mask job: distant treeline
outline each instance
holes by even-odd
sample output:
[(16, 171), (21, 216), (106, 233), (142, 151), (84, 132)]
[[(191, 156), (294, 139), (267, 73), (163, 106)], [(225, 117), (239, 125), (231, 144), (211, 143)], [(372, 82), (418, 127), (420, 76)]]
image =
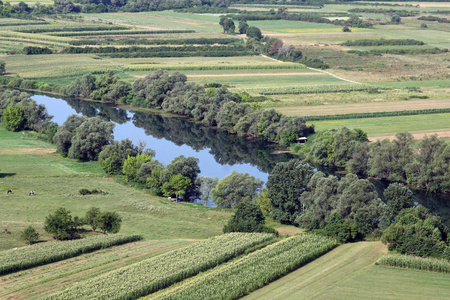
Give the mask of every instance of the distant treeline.
[(355, 13), (367, 13), (382, 14), (386, 14), (390, 15), (394, 14), (399, 16), (402, 17), (409, 17), (418, 15), (419, 13), (418, 11), (398, 10), (393, 9), (371, 8), (356, 8), (348, 10), (348, 12)]
[(446, 19), (448, 18), (441, 18), (433, 16), (421, 16), (423, 17), (419, 17), (418, 20), (429, 21), (436, 21), (440, 23), (450, 23), (450, 20)]
[(353, 173), (365, 176), (369, 176), (393, 182), (402, 182), (412, 184), (432, 192), (450, 192), (450, 145), (443, 140), (434, 135), (425, 136), (422, 140), (415, 140), (410, 133), (399, 133), (393, 141), (385, 140), (370, 143), (361, 138), (363, 132), (357, 129), (353, 130), (343, 127), (343, 128), (324, 131), (317, 133), (311, 144), (298, 150), (310, 161), (326, 166), (344, 167)]
[(108, 39), (90, 39), (70, 41), (69, 44), (76, 46), (87, 45), (190, 45), (194, 44), (203, 45), (208, 45), (219, 44), (223, 45), (237, 43), (235, 44), (242, 43), (242, 39), (228, 38), (197, 38), (165, 40), (157, 39), (134, 38), (130, 38), (118, 39), (106, 38)]
[(435, 47), (437, 48), (432, 48), (420, 49), (416, 48), (412, 49), (392, 49), (374, 50), (366, 51), (350, 50), (346, 52), (356, 54), (360, 56), (375, 55), (389, 54), (400, 55), (408, 55), (429, 54), (434, 54), (447, 53), (449, 49), (442, 49)]
[(346, 20), (331, 20), (327, 18), (324, 18), (322, 14), (318, 13), (309, 12), (303, 13), (291, 13), (287, 12), (281, 13), (271, 12), (255, 12), (251, 13), (249, 12), (236, 15), (227, 15), (235, 20), (244, 21), (269, 20), (285, 20), (300, 21), (331, 24), (342, 26), (348, 26), (362, 28), (372, 28), (373, 24), (369, 22), (363, 20), (356, 16), (352, 16)]
[(39, 47), (31, 46), (27, 46), (23, 48), (23, 52), (25, 55), (29, 55), (46, 54), (52, 54), (53, 52), (52, 50), (46, 47)]
[(347, 41), (341, 45), (348, 46), (375, 46), (396, 45), (422, 45), (426, 44), (424, 42), (412, 39), (385, 39), (381, 38), (383, 39), (366, 39), (356, 40), (352, 41), (352, 40)]
[(349, 119), (372, 118), (384, 117), (399, 116), (416, 115), (431, 114), (450, 113), (450, 108), (444, 108), (440, 109), (431, 109), (415, 110), (393, 111), (366, 113), (360, 113), (342, 114), (330, 115), (308, 116), (304, 117), (307, 122), (313, 121), (326, 120), (334, 120)]

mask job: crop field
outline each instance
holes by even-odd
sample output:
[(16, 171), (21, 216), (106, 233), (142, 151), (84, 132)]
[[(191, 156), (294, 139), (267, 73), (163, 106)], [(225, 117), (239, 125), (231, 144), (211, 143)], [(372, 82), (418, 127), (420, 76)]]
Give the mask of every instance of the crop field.
[(258, 299), (354, 299), (356, 294), (359, 299), (447, 299), (450, 292), (449, 280), (450, 274), (389, 267), (375, 266), (374, 263), (387, 251), (386, 246), (378, 242), (361, 242), (342, 245), (303, 267), (256, 291), (243, 298), (247, 300)]
[(5, 299), (9, 298), (20, 299), (34, 299), (47, 296), (64, 287), (72, 286), (81, 281), (96, 277), (103, 274), (159, 255), (173, 250), (188, 246), (194, 242), (193, 240), (181, 240), (146, 240), (113, 247), (82, 255), (62, 261), (7, 275), (1, 276), (0, 287), (0, 298)]
[(132, 299), (148, 295), (184, 279), (221, 264), (245, 252), (245, 250), (273, 239), (275, 235), (256, 233), (231, 233), (201, 241), (181, 249), (171, 251), (157, 257), (149, 259), (127, 267), (81, 283), (45, 299)]

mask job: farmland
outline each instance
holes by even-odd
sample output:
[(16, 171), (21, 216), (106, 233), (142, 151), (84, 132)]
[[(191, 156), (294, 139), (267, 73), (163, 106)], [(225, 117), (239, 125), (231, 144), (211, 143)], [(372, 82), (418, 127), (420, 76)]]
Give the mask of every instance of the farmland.
[[(231, 57), (170, 57), (166, 58), (150, 57), (116, 58), (107, 55), (91, 54), (61, 54), (60, 51), (77, 41), (118, 41), (123, 38), (144, 39), (151, 41), (172, 41), (203, 38), (213, 41), (217, 39), (235, 39), (236, 43), (242, 43), (243, 35), (229, 35), (223, 34), (216, 14), (194, 14), (170, 11), (131, 13), (127, 12), (92, 14), (83, 14), (81, 20), (45, 19), (41, 21), (24, 21), (10, 18), (2, 20), (0, 35), (0, 50), (18, 53), (2, 57), (6, 62), (8, 75), (41, 80), (51, 83), (66, 85), (76, 78), (88, 73), (97, 74), (113, 71), (124, 80), (132, 82), (138, 78), (158, 69), (166, 69), (172, 72), (179, 71), (186, 74), (189, 80), (201, 84), (217, 83), (225, 85), (235, 92), (247, 91), (254, 95), (264, 94), (273, 100), (261, 105), (265, 108), (275, 108), (290, 115), (302, 116), (315, 103), (325, 106), (321, 114), (334, 111), (336, 105), (357, 101), (368, 105), (355, 106), (351, 109), (361, 113), (376, 110), (380, 97), (386, 104), (386, 111), (406, 109), (399, 105), (410, 87), (416, 87), (421, 96), (433, 103), (448, 94), (447, 54), (394, 55), (390, 54), (362, 56), (347, 51), (356, 50), (360, 52), (379, 51), (449, 48), (447, 36), (450, 31), (447, 23), (437, 25), (430, 21), (427, 29), (419, 28), (423, 22), (416, 19), (439, 8), (410, 8), (417, 13), (415, 17), (403, 17), (401, 25), (383, 24), (390, 17), (381, 13), (361, 14), (363, 18), (377, 20), (373, 28), (352, 28), (351, 32), (345, 33), (337, 25), (283, 20), (248, 21), (249, 25), (260, 27), (264, 35), (280, 39), (287, 45), (298, 47), (306, 57), (318, 58), (332, 66), (328, 71), (335, 76), (309, 69), (297, 63), (277, 62), (272, 58), (255, 55)], [(421, 46), (342, 46), (345, 41), (367, 39), (400, 39), (406, 36), (414, 36), (414, 39), (426, 43)], [(292, 6), (288, 11), (318, 13), (330, 17), (343, 18), (355, 6), (347, 5), (327, 5), (322, 9), (311, 7)], [(19, 54), (24, 46), (48, 47), (60, 54), (28, 56), (26, 60)], [(267, 11), (275, 6), (268, 5), (248, 5), (235, 6), (239, 10)], [(382, 88), (377, 95), (367, 94), (365, 88)], [(353, 87), (346, 79), (364, 84), (362, 88)], [(407, 130), (415, 132), (415, 126), (410, 126)], [(398, 127), (395, 131), (402, 131), (405, 127)], [(391, 132), (381, 132), (378, 134), (391, 134)], [(380, 9), (389, 9), (381, 5)], [(159, 45), (150, 45), (149, 49)]]
[[(376, 113), (375, 117), (320, 119), (306, 122), (318, 131), (345, 127), (363, 129), (371, 140), (392, 137), (399, 132), (409, 132), (420, 135), (438, 133), (447, 139), (450, 133), (450, 57), (450, 23), (420, 20), (424, 16), (448, 17), (448, 5), (443, 3), (416, 6), (352, 4), (327, 4), (322, 7), (288, 4), (284, 15), (282, 6), (265, 4), (234, 4), (230, 8), (260, 16), (248, 20), (248, 25), (258, 27), (267, 38), (280, 39), (281, 43), (257, 42), (236, 31), (225, 33), (219, 22), (220, 15), (229, 14), (222, 8), (206, 13), (176, 11), (172, 10), (137, 12), (123, 11), (103, 13), (49, 14), (36, 18), (0, 18), (0, 60), (5, 62), (5, 72), (0, 79), (8, 78), (10, 87), (23, 88), (33, 80), (41, 84), (27, 89), (50, 91), (62, 97), (73, 81), (89, 74), (93, 81), (109, 71), (129, 85), (160, 69), (186, 74), (187, 82), (201, 85), (202, 95), (192, 94), (193, 102), (209, 97), (222, 84), (244, 103), (255, 100), (246, 107), (253, 111), (274, 109), (288, 117), (308, 117)], [(311, 298), (330, 299), (373, 298), (420, 299), (446, 299), (450, 293), (450, 274), (376, 265), (376, 261), (387, 252), (387, 247), (376, 240), (339, 245), (332, 239), (304, 234), (304, 229), (281, 224), (268, 218), (268, 226), (278, 229), (281, 237), (265, 234), (222, 234), (222, 229), (233, 213), (231, 209), (211, 208), (193, 203), (171, 201), (118, 176), (108, 176), (98, 162), (83, 162), (61, 157), (54, 145), (39, 141), (36, 133), (8, 131), (0, 124), (0, 236), (0, 273), (3, 261), (11, 260), (15, 263), (0, 276), (0, 299), (118, 298), (197, 299), (201, 298), (294, 299)], [(86, 210), (94, 205), (102, 210), (116, 211), (122, 218), (121, 234), (143, 236), (123, 243), (77, 246), (68, 253), (43, 229), (46, 216), (60, 207), (66, 207), (73, 216), (83, 217)], [(21, 232), (31, 224), (40, 235), (40, 244), (28, 247), (21, 238)], [(374, 26), (356, 26), (354, 22), (345, 33), (341, 22), (356, 16)], [(387, 9), (408, 10), (410, 14), (395, 23)], [(290, 13), (294, 19), (305, 13), (320, 18), (321, 22), (287, 20)], [(94, 236), (107, 239), (103, 234), (85, 229), (86, 243)], [(81, 195), (80, 189), (105, 191), (99, 194)], [(113, 103), (131, 107), (136, 103), (122, 99)], [(41, 248), (42, 259), (27, 250)], [(259, 136), (260, 122), (255, 122), (255, 133), (251, 138)], [(229, 12), (237, 27), (239, 13)], [(405, 38), (413, 38), (419, 43), (406, 45)], [(356, 14), (352, 9), (374, 9)], [(17, 255), (24, 253), (24, 263), (19, 263)], [(297, 59), (293, 59), (295, 50), (301, 51)], [(54, 1), (44, 1), (43, 5), (52, 5)], [(5, 196), (7, 188), (15, 191)], [(375, 43), (359, 43), (369, 39)], [(391, 45), (385, 40), (397, 40)], [(278, 47), (275, 55), (271, 46)], [(31, 189), (36, 195), (27, 196)]]

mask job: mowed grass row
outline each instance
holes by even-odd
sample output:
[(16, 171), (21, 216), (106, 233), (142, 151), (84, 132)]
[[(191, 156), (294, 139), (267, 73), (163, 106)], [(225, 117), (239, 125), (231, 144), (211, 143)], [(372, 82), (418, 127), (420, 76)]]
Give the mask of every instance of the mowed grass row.
[(144, 240), (112, 247), (81, 255), (61, 261), (36, 267), (2, 276), (0, 282), (0, 299), (33, 299), (40, 298), (51, 295), (68, 287), (77, 284), (82, 281), (87, 280), (141, 261), (184, 247), (196, 242), (195, 240), (177, 240)]
[(274, 235), (270, 234), (246, 233), (231, 233), (206, 240), (181, 249), (172, 251), (162, 255), (118, 270), (90, 280), (85, 281), (62, 292), (51, 296), (45, 299), (133, 299), (147, 295), (169, 286), (184, 279), (216, 266), (243, 253), (250, 248), (274, 239)]
[(303, 267), (273, 282), (243, 298), (245, 300), (256, 299), (260, 300), (313, 299), (424, 299), (447, 299), (450, 292), (450, 274), (423, 271), (410, 269), (393, 268), (373, 265), (377, 260), (387, 252), (387, 247), (380, 242), (359, 242), (341, 245), (324, 255)]
[(236, 299), (306, 264), (327, 252), (331, 249), (336, 246), (337, 242), (329, 238), (320, 236), (304, 234), (285, 239), (248, 255), (223, 267), (220, 267), (207, 274), (167, 292), (155, 298), (156, 299)]
[(282, 69), (291, 70), (306, 70), (306, 66), (301, 64), (287, 63), (282, 64), (278, 63), (267, 63), (265, 64), (239, 64), (217, 65), (175, 65), (177, 66), (169, 65), (158, 65), (146, 64), (132, 65), (125, 68), (124, 70), (128, 71), (152, 71), (161, 69), (173, 71), (198, 70), (284, 70)]
[(409, 255), (390, 254), (381, 257), (376, 263), (378, 265), (387, 266), (416, 269), (437, 272), (450, 273), (450, 261), (442, 259), (428, 258), (417, 257)]
[(7, 274), (13, 272), (30, 268), (36, 266), (62, 260), (82, 254), (91, 252), (96, 250), (136, 241), (137, 241), (143, 238), (138, 235), (127, 236), (121, 235), (111, 235), (109, 236), (103, 236), (91, 237), (83, 239), (70, 241), (50, 243), (43, 243), (17, 249), (8, 250), (0, 252), (0, 275)]

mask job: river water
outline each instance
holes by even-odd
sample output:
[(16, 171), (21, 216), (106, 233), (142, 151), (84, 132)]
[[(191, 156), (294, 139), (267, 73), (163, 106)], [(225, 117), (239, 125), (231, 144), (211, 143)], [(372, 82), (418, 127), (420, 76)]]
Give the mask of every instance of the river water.
[[(169, 164), (171, 160), (180, 155), (198, 157), (201, 175), (222, 178), (234, 171), (250, 174), (266, 182), (269, 174), (276, 164), (297, 157), (291, 154), (274, 154), (275, 151), (280, 150), (276, 145), (272, 145), (260, 140), (251, 140), (208, 127), (200, 124), (193, 123), (182, 117), (164, 117), (156, 113), (152, 114), (127, 111), (107, 104), (69, 99), (60, 99), (42, 95), (35, 95), (31, 97), (39, 104), (44, 104), (49, 114), (54, 116), (52, 120), (61, 125), (72, 114), (84, 115), (89, 117), (100, 116), (115, 123), (114, 134), (114, 139), (118, 141), (128, 138), (137, 146), (141, 140), (145, 142), (147, 147), (156, 151), (155, 158), (165, 164)], [(450, 226), (450, 195), (438, 195), (419, 190), (414, 190), (414, 202), (423, 204), (435, 214), (440, 215), (446, 224)], [(372, 180), (378, 191), (379, 196), (383, 198), (383, 191), (387, 183)], [(329, 175), (334, 170), (325, 170)]]

